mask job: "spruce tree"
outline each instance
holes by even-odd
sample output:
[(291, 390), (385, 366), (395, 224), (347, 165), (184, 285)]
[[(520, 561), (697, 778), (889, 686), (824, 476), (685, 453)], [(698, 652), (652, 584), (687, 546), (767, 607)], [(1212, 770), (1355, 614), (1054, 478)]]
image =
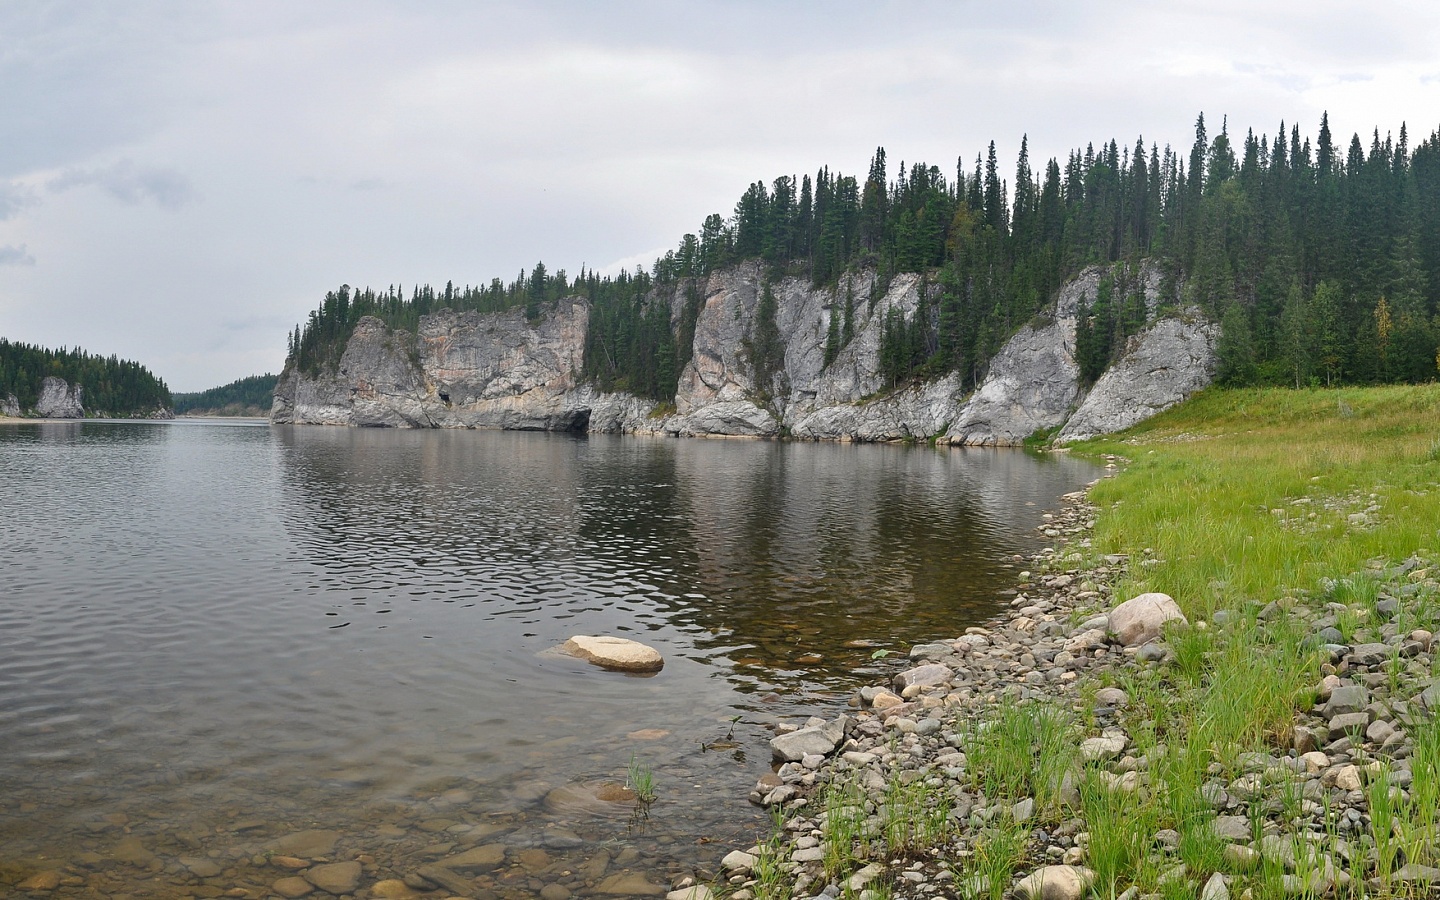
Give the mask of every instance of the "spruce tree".
[(1221, 322), (1221, 332), (1216, 347), (1216, 378), (1222, 384), (1233, 386), (1244, 386), (1253, 383), (1255, 372), (1255, 361), (1248, 313), (1240, 303), (1232, 300), (1225, 312)]

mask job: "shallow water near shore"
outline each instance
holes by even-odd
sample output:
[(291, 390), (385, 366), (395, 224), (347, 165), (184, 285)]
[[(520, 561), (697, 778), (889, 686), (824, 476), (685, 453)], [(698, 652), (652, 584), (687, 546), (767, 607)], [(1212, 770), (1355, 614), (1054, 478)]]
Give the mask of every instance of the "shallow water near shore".
[[(656, 883), (716, 860), (720, 847), (748, 844), (765, 820), (743, 797), (769, 764), (767, 724), (833, 711), (872, 672), (871, 653), (957, 634), (994, 613), (1014, 579), (1013, 555), (1035, 546), (1044, 511), (1099, 473), (1083, 461), (1024, 452), (477, 432), (278, 428), (194, 420), (170, 423), (7, 424), (0, 426), (6, 562), (0, 581), (0, 885), (60, 865), (61, 892), (204, 897), (242, 889), (260, 897), (285, 873), (269, 862), (297, 831), (336, 832), (298, 856), (368, 859), (364, 884), (406, 874), (475, 846), (504, 845), (504, 862), (480, 868), (475, 893), (530, 895), (549, 885), (587, 894), (601, 877), (634, 871)], [(621, 676), (545, 652), (575, 633), (629, 636), (660, 649), (667, 665), (656, 677)], [(645, 811), (614, 791), (633, 764), (653, 772), (658, 800)]]

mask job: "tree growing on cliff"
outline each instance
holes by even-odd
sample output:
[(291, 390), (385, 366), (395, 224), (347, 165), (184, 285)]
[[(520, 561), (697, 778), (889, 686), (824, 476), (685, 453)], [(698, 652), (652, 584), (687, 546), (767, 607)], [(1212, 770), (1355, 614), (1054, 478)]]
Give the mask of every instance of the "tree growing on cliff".
[(768, 279), (763, 285), (750, 335), (746, 340), (746, 351), (751, 367), (760, 405), (770, 405), (776, 392), (776, 377), (783, 370), (785, 347), (776, 319), (778, 304)]
[(146, 416), (160, 408), (170, 408), (173, 397), (164, 382), (138, 362), (119, 359), (116, 355), (100, 356), (78, 348), (51, 349), (0, 338), (0, 398), (14, 394), (21, 409), (32, 409), (37, 402), (43, 380), (50, 375), (61, 378), (73, 386), (78, 385), (84, 388), (84, 401), (87, 413), (100, 413), (116, 416)]
[[(729, 218), (712, 213), (642, 278), (631, 272), (607, 279), (586, 272), (572, 284), (549, 274), (447, 289), (334, 291), (291, 340), (290, 359), (306, 371), (336, 363), (359, 315), (378, 315), (393, 327), (413, 330), (421, 317), (443, 306), (492, 312), (523, 306), (533, 322), (548, 303), (574, 293), (587, 299), (602, 335), (587, 341), (585, 374), (605, 384), (643, 385), (657, 395), (690, 357), (699, 307), (688, 292), (711, 274), (742, 259), (762, 261), (770, 278), (788, 274), (821, 287), (847, 285), (838, 346), (848, 346), (858, 326), (847, 273), (866, 269), (880, 285), (899, 272), (924, 272), (942, 286), (935, 303), (905, 323), (904, 347), (926, 347), (922, 359), (903, 368), (958, 372), (965, 387), (974, 387), (992, 354), (1084, 267), (1099, 264), (1133, 274), (1147, 258), (1164, 273), (1160, 303), (1194, 303), (1210, 320), (1223, 320), (1237, 304), (1247, 316), (1252, 363), (1231, 373), (1237, 383), (1303, 384), (1307, 381), (1433, 380), (1440, 332), (1440, 131), (1415, 145), (1403, 124), (1397, 140), (1374, 129), (1367, 146), (1355, 134), (1341, 158), (1327, 114), (1312, 145), (1295, 125), (1234, 141), (1226, 123), (1213, 136), (1201, 114), (1188, 152), (1142, 140), (1089, 143), (1032, 169), (1028, 139), (1022, 139), (1013, 187), (1003, 182), (994, 141), (949, 177), (924, 162), (891, 166), (884, 148), (877, 148), (863, 184), (825, 165), (796, 183), (794, 176), (750, 182)], [(1127, 275), (1108, 305), (1091, 309), (1080, 325), (1082, 369), (1095, 376), (1148, 317), (1143, 289)], [(1373, 312), (1383, 295), (1391, 318), (1384, 338)], [(660, 306), (680, 310), (666, 328), (656, 326)], [(827, 327), (826, 356), (836, 354)]]

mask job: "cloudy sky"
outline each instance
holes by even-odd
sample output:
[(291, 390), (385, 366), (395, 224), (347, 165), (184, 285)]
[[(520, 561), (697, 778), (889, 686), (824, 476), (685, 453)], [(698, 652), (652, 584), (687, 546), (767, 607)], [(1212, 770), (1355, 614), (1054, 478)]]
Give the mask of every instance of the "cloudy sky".
[(1282, 119), (1313, 135), (1323, 109), (1340, 136), (1409, 126), (1413, 141), (1440, 127), (1440, 3), (1417, 2), (1234, 2), (777, 2), (268, 2), (82, 2), (5, 0), (0, 18), (0, 336), (139, 359), (177, 390), (197, 390), (282, 366), (286, 332), (338, 284), (482, 283), (532, 267), (613, 269), (649, 261), (712, 212), (729, 213), (747, 182), (830, 167), (862, 176), (876, 145), (885, 145), (892, 164), (924, 160), (950, 171), (994, 140), (1008, 170), (1023, 133), (1040, 159), (1112, 137), (1188, 147), (1196, 114), (1273, 134)]

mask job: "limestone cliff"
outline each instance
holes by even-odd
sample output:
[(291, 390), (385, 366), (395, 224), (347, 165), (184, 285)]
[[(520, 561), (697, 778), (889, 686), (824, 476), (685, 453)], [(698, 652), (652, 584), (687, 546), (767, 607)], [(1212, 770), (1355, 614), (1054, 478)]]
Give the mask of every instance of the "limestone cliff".
[(1130, 339), (1124, 356), (1102, 375), (1056, 437), (1059, 442), (1077, 441), (1127, 428), (1179, 403), (1191, 394), (1211, 383), (1214, 371), (1214, 347), (1220, 327), (1202, 320), (1192, 311), (1187, 317), (1165, 318)]
[[(1096, 385), (1094, 404), (1082, 395), (1074, 353), (1077, 314), (1093, 300), (1105, 270), (1091, 267), (1065, 286), (1043, 314), (1012, 337), (992, 361), (980, 387), (967, 397), (958, 374), (886, 393), (879, 348), (885, 320), (893, 309), (908, 319), (937, 289), (917, 274), (903, 274), (884, 281), (873, 272), (851, 273), (832, 287), (814, 287), (805, 279), (785, 277), (770, 282), (782, 359), (766, 383), (758, 383), (751, 353), (767, 274), (758, 262), (714, 272), (702, 286), (691, 357), (680, 374), (673, 413), (632, 395), (603, 393), (580, 380), (590, 308), (583, 298), (564, 299), (530, 322), (519, 309), (493, 314), (444, 311), (422, 317), (416, 332), (393, 331), (377, 318), (362, 318), (334, 370), (310, 374), (287, 368), (276, 387), (272, 422), (402, 427), (455, 427), (763, 437), (783, 435), (815, 440), (884, 441), (936, 437), (950, 444), (1017, 445), (1034, 432), (1059, 428), (1081, 405), (1087, 428), (1123, 428), (1172, 395), (1188, 393), (1210, 380), (1210, 339), (1190, 340), (1188, 329), (1205, 327), (1164, 318), (1134, 342), (1114, 371), (1127, 373)], [(830, 323), (848, 317), (853, 335), (828, 366), (824, 363)], [(1159, 272), (1146, 269), (1141, 278), (1152, 312), (1158, 302)], [(1137, 392), (1119, 388), (1136, 380), (1164, 380)], [(1169, 350), (1183, 348), (1168, 372), (1159, 362)], [(654, 302), (671, 302), (673, 320), (678, 322), (679, 304), (658, 295)]]
[(40, 418), (57, 419), (77, 419), (89, 417), (108, 418), (128, 417), (158, 419), (174, 419), (173, 411), (159, 404), (152, 409), (134, 409), (108, 410), (85, 407), (85, 390), (82, 384), (70, 384), (66, 379), (56, 376), (46, 376), (41, 381), (33, 407), (25, 408), (14, 394), (0, 394), (0, 416), (13, 418), (30, 415)]
[(47, 376), (42, 381), (35, 408), (37, 415), (44, 418), (83, 418), (85, 414), (83, 406), (83, 387), (77, 384), (72, 387), (63, 379), (53, 376)]
[[(885, 386), (880, 373), (880, 344), (884, 320), (892, 309), (910, 318), (921, 301), (922, 279), (913, 273), (897, 276), (888, 284), (881, 284), (872, 271), (849, 275), (833, 288), (814, 288), (804, 279), (782, 278), (770, 287), (777, 300), (776, 324), (784, 346), (784, 362), (772, 385), (757, 385), (745, 347), (754, 327), (764, 275), (758, 265), (751, 264), (711, 276), (695, 334), (693, 357), (680, 376), (676, 399), (678, 415), (662, 423), (660, 430), (679, 435), (725, 434), (774, 435), (785, 432), (801, 438), (836, 440), (891, 440), (930, 436), (946, 426), (959, 398), (959, 380), (953, 378), (865, 403)], [(848, 306), (854, 336), (827, 368), (824, 363), (831, 315), (843, 320)]]
[(572, 299), (556, 304), (535, 323), (528, 322), (520, 308), (497, 314), (443, 311), (421, 318), (417, 334), (396, 332), (374, 317), (361, 318), (335, 370), (311, 374), (288, 368), (277, 384), (271, 420), (277, 423), (343, 424), (364, 427), (478, 427), (520, 430), (586, 430), (596, 412), (609, 430), (634, 430), (633, 420), (641, 418), (654, 406), (631, 398), (610, 399), (578, 381), (589, 311), (585, 301)]

